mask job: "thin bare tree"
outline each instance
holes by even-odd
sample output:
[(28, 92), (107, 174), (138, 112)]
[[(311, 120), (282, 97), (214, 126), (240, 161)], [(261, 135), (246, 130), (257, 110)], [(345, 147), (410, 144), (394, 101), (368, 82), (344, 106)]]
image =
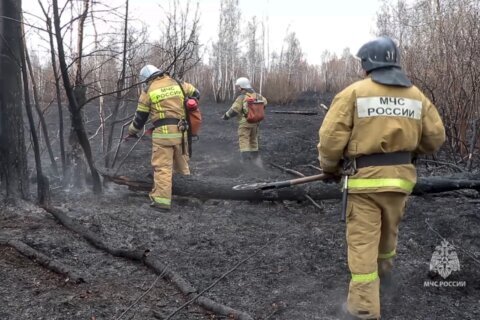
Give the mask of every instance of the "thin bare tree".
[(43, 135), (45, 142), (45, 146), (47, 149), (50, 160), (52, 170), (55, 175), (58, 176), (58, 170), (49, 136), (48, 130), (45, 118), (41, 109), (40, 105), (40, 101), (37, 83), (34, 76), (34, 72), (30, 58), (27, 48), (24, 34), (23, 41), (24, 55), (26, 67), (28, 68), (28, 72), (32, 86), (33, 98), (33, 104), (37, 113)]
[(239, 62), (238, 64), (240, 53), (239, 49), (240, 19), (241, 15), (238, 0), (222, 0), (220, 4), (220, 14), (218, 36), (218, 41), (212, 45), (212, 57), (211, 64), (215, 67), (212, 80), (215, 100), (221, 102), (232, 98), (235, 93), (234, 86), (234, 81), (238, 74)]
[(37, 0), (40, 6), (45, 17), (45, 21), (47, 30), (50, 48), (50, 54), (51, 64), (55, 81), (54, 80), (55, 87), (55, 91), (57, 103), (57, 108), (59, 120), (58, 122), (59, 130), (58, 130), (60, 150), (60, 155), (62, 166), (63, 179), (65, 179), (67, 167), (64, 136), (64, 128), (63, 111), (62, 100), (61, 87), (56, 58), (55, 52), (54, 35), (52, 25), (52, 21), (49, 12), (45, 8), (41, 0)]
[[(44, 205), (48, 204), (49, 200), (49, 185), (48, 178), (44, 176), (42, 166), (40, 147), (38, 136), (36, 131), (30, 97), (28, 75), (28, 58), (26, 53), (25, 40), (25, 35), (23, 31), (23, 23), (20, 28), (22, 31), (22, 40), (18, 43), (20, 54), (23, 85), (25, 106), (29, 123), (30, 133), (32, 139), (36, 169), (37, 185), (37, 195), (39, 204)], [(46, 139), (48, 139), (48, 132), (46, 132), (46, 124), (44, 128)], [(39, 118), (44, 120), (42, 116)]]
[(53, 12), (55, 33), (57, 42), (58, 55), (61, 71), (65, 92), (69, 102), (69, 109), (71, 117), (73, 129), (83, 150), (90, 169), (93, 181), (93, 188), (94, 192), (101, 192), (102, 188), (99, 175), (97, 170), (95, 167), (92, 155), (91, 147), (86, 134), (80, 107), (78, 103), (72, 86), (70, 80), (68, 72), (68, 67), (65, 58), (65, 53), (64, 51), (60, 20), (60, 13), (58, 5), (58, 0), (53, 0)]
[(115, 104), (113, 108), (112, 117), (112, 122), (109, 129), (107, 146), (107, 153), (105, 159), (105, 166), (109, 167), (110, 163), (110, 159), (111, 153), (108, 151), (112, 148), (114, 131), (116, 122), (120, 108), (120, 104), (124, 102), (122, 97), (125, 84), (127, 61), (128, 29), (129, 4), (129, 0), (125, 0), (125, 14), (124, 23), (123, 44), (122, 65), (119, 78), (117, 82), (117, 90)]

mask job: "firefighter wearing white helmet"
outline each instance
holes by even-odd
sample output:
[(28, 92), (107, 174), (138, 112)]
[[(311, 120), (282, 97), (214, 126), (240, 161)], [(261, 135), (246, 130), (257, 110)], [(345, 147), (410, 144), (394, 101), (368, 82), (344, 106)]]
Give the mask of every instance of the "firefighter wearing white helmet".
[(194, 86), (187, 82), (179, 83), (167, 73), (152, 65), (146, 65), (140, 70), (139, 79), (142, 83), (143, 89), (139, 99), (134, 119), (128, 129), (129, 136), (135, 136), (144, 126), (149, 116), (154, 127), (152, 134), (152, 154), (151, 161), (154, 173), (154, 186), (149, 195), (151, 200), (151, 206), (156, 209), (167, 210), (171, 209), (172, 187), (172, 176), (173, 172), (186, 175), (190, 174), (188, 163), (189, 157), (188, 153), (185, 119), (184, 94), (197, 99), (201, 98), (199, 92)]
[(320, 141), (318, 145), (320, 165), (324, 172), (339, 176), (342, 162), (348, 164), (344, 169), (351, 174), (346, 181), (347, 202), (346, 213), (348, 256), (348, 264), (351, 276), (347, 301), (343, 306), (345, 319), (380, 319), (380, 285), (386, 290), (393, 285), (392, 276), (393, 259), (396, 254), (398, 227), (403, 216), (406, 202), (416, 182), (416, 169), (411, 159), (417, 154), (429, 154), (438, 150), (445, 140), (445, 130), (437, 109), (427, 97), (411, 83), (401, 68), (399, 61), (399, 51), (393, 40), (387, 37), (380, 37), (362, 46), (357, 54), (367, 78), (354, 83), (336, 95), (322, 124), (319, 133)]
[(267, 99), (258, 93), (252, 88), (250, 80), (245, 77), (240, 77), (234, 83), (239, 94), (238, 96), (230, 108), (222, 117), (223, 120), (227, 120), (233, 117), (237, 117), (239, 125), (238, 130), (239, 147), (242, 160), (247, 162), (252, 160), (257, 166), (262, 166), (259, 149), (259, 144), (258, 140), (259, 136), (259, 123), (250, 123), (246, 121), (247, 111), (248, 113), (247, 104), (247, 99), (254, 99), (263, 101), (264, 105), (267, 106)]
[(241, 77), (236, 80), (235, 85), (239, 87), (239, 88), (246, 89), (252, 89), (251, 84), (248, 78), (242, 77)]

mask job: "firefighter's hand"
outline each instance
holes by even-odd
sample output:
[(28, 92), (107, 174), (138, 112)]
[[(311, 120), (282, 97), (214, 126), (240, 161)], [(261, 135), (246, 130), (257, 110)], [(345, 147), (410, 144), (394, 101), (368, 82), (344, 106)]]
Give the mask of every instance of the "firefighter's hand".
[(224, 114), (221, 118), (221, 119), (226, 120), (228, 120), (230, 118), (226, 115), (228, 114)]
[(338, 172), (332, 173), (328, 173), (324, 172), (324, 173), (326, 176), (326, 178), (322, 180), (324, 183), (331, 184), (336, 184), (340, 183), (341, 179), (342, 179), (342, 175)]
[(125, 139), (126, 138), (138, 138), (137, 135), (140, 130), (135, 127), (133, 123), (134, 122), (131, 122), (128, 128), (128, 136), (124, 137), (124, 140), (126, 141), (128, 139)]

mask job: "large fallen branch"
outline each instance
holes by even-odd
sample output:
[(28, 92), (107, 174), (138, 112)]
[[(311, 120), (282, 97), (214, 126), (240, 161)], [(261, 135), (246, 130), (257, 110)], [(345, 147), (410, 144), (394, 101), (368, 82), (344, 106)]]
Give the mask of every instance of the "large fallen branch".
[[(62, 211), (56, 208), (46, 207), (44, 209), (58, 219), (62, 225), (79, 234), (94, 246), (109, 253), (114, 256), (126, 258), (135, 261), (141, 262), (154, 271), (157, 275), (161, 275), (165, 280), (170, 281), (189, 299), (193, 297), (197, 294), (197, 290), (187, 281), (178, 274), (159, 261), (154, 257), (152, 257), (149, 249), (141, 250), (128, 250), (111, 248), (92, 232), (81, 225), (75, 222)], [(211, 299), (204, 297), (198, 297), (195, 302), (203, 308), (214, 313), (234, 319), (243, 320), (254, 320), (251, 316), (246, 313), (234, 309), (216, 302)]]
[[(333, 184), (326, 184), (321, 182), (317, 182), (309, 184), (304, 187), (295, 187), (269, 191), (244, 190), (238, 191), (231, 188), (241, 182), (225, 178), (219, 178), (188, 176), (174, 176), (173, 191), (175, 195), (207, 199), (251, 200), (281, 201), (282, 200), (303, 201), (307, 200), (307, 192), (313, 199), (318, 200), (336, 199), (341, 198), (340, 186)], [(437, 193), (465, 189), (473, 189), (480, 192), (480, 177), (477, 175), (454, 175), (456, 176), (444, 177), (435, 176), (419, 178), (417, 183), (413, 191), (413, 195), (420, 195), (430, 193)], [(124, 176), (118, 176), (102, 173), (105, 178), (115, 183), (128, 186), (131, 190), (144, 191), (150, 191), (153, 185), (153, 181), (143, 181), (137, 180)]]
[(85, 282), (85, 277), (80, 275), (75, 271), (71, 270), (70, 268), (40, 252), (23, 242), (18, 240), (0, 240), (0, 244), (3, 245), (9, 246), (13, 248), (23, 255), (29, 258), (40, 265), (56, 273), (67, 277), (66, 281), (70, 281), (76, 283), (80, 283)]
[(314, 111), (271, 111), (271, 113), (282, 114), (291, 114), (308, 115), (317, 115), (318, 113)]

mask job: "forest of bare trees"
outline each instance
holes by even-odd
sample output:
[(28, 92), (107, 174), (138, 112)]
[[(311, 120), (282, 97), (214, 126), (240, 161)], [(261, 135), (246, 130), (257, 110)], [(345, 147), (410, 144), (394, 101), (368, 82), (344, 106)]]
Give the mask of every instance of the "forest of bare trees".
[(448, 147), (454, 162), (460, 163), (470, 169), (472, 165), (472, 157), (478, 156), (478, 127), (480, 123), (480, 66), (479, 62), (480, 44), (478, 40), (480, 33), (480, 1), (464, 0), (455, 1), (451, 0), (431, 0), (429, 1), (416, 1), (412, 4), (406, 1), (385, 1), (382, 10), (378, 16), (378, 33), (389, 35), (398, 39), (403, 56), (403, 64), (415, 84), (425, 91), (440, 111), (447, 129), (448, 141)]
[[(49, 161), (43, 164), (55, 177), (68, 184), (70, 180), (81, 184), (85, 179), (78, 178), (88, 172), (95, 190), (100, 191), (101, 186), (89, 142), (93, 136), (101, 136), (102, 165), (111, 167), (114, 131), (131, 117), (125, 106), (134, 102), (138, 94), (137, 73), (145, 63), (152, 63), (176, 77), (196, 84), (205, 98), (220, 102), (230, 101), (234, 96), (234, 82), (237, 76), (247, 75), (272, 104), (292, 103), (301, 92), (334, 93), (356, 80), (360, 79), (360, 69), (352, 51), (347, 47), (341, 55), (327, 51), (317, 53), (322, 59), (321, 65), (309, 64), (294, 30), (287, 30), (282, 47), (275, 50), (270, 49), (268, 16), (247, 17), (240, 9), (238, 0), (221, 0), (216, 40), (207, 45), (200, 43), (202, 4), (189, 1), (173, 0), (156, 7), (162, 17), (158, 26), (161, 35), (151, 38), (150, 26), (129, 11), (129, 1), (107, 1), (37, 0), (42, 14), (33, 14), (29, 7), (24, 6), (22, 11), (12, 15), (7, 0), (1, 8), (0, 17), (3, 34), (9, 28), (23, 30), (26, 41), (26, 52), (18, 52), (18, 45), (12, 50), (8, 45), (9, 37), (2, 38), (2, 77), (14, 67), (27, 66), (24, 98), (2, 95), (2, 128), (20, 115), (11, 112), (10, 101), (15, 100), (15, 113), (30, 100), (35, 109), (34, 135), (29, 133), (25, 148), (20, 144), (17, 151), (21, 158), (24, 151), (33, 152), (34, 136), (38, 136), (40, 153), (47, 152)], [(396, 1), (384, 0), (377, 17), (377, 35), (390, 35), (398, 40), (402, 53), (402, 63), (415, 84), (425, 91), (441, 112), (448, 131), (448, 150), (453, 162), (470, 171), (474, 159), (478, 156), (479, 95), (480, 69), (478, 61), (480, 25), (480, 0), (438, 0)], [(85, 132), (86, 108), (95, 109), (102, 125), (93, 133)], [(15, 160), (2, 157), (2, 179), (9, 185), (17, 184), (8, 176), (14, 172), (23, 177), (26, 167), (9, 170), (9, 163)], [(54, 136), (49, 137), (43, 116), (50, 108), (57, 108), (58, 117)], [(3, 129), (1, 137), (17, 145), (16, 139), (22, 140), (23, 136), (12, 137)], [(51, 144), (59, 145), (59, 154), (54, 154)], [(8, 59), (15, 54), (17, 63), (13, 65)], [(2, 86), (3, 92), (14, 82), (10, 81)], [(25, 64), (20, 63), (23, 57), (27, 60)]]
[[(355, 50), (346, 44), (341, 53), (328, 50), (314, 53), (322, 63), (311, 64), (295, 29), (287, 24), (284, 30), (271, 30), (268, 16), (253, 9), (247, 13), (241, 10), (241, 0), (218, 0), (218, 20), (205, 21), (203, 2), (188, 0), (151, 1), (153, 16), (134, 9), (141, 0), (0, 0), (0, 283), (0, 319), (9, 319), (279, 319), (334, 319), (348, 288), (349, 274), (344, 220), (340, 222), (340, 185), (317, 182), (304, 186), (287, 179), (318, 175), (317, 132), (333, 95), (364, 76)], [(419, 179), (408, 202), (401, 231), (393, 294), (382, 297), (382, 318), (409, 319), (478, 319), (479, 258), (480, 132), (480, 0), (382, 0), (377, 12), (375, 36), (387, 35), (398, 41), (402, 65), (411, 80), (434, 102), (443, 117), (448, 139), (438, 153), (416, 159)], [(202, 133), (193, 143), (194, 155), (189, 162), (192, 175), (172, 177), (172, 209), (167, 212), (154, 210), (148, 203), (147, 191), (152, 189), (152, 135), (145, 134), (155, 128), (149, 121), (136, 139), (124, 132), (133, 118), (141, 88), (138, 71), (147, 64), (153, 64), (176, 78), (193, 84), (201, 93)], [(250, 78), (255, 89), (269, 99), (259, 141), (263, 165), (242, 160), (237, 148), (237, 124), (221, 118), (236, 96), (234, 82), (240, 75)], [(441, 243), (450, 242), (449, 251), (461, 265), (448, 280), (432, 271), (432, 263)], [(217, 25), (208, 43), (202, 43), (205, 23)], [(239, 190), (238, 185), (260, 187), (264, 181), (276, 181), (266, 190)], [(270, 37), (282, 33), (282, 45), (273, 48)], [(425, 283), (462, 283), (466, 286), (429, 286)]]

